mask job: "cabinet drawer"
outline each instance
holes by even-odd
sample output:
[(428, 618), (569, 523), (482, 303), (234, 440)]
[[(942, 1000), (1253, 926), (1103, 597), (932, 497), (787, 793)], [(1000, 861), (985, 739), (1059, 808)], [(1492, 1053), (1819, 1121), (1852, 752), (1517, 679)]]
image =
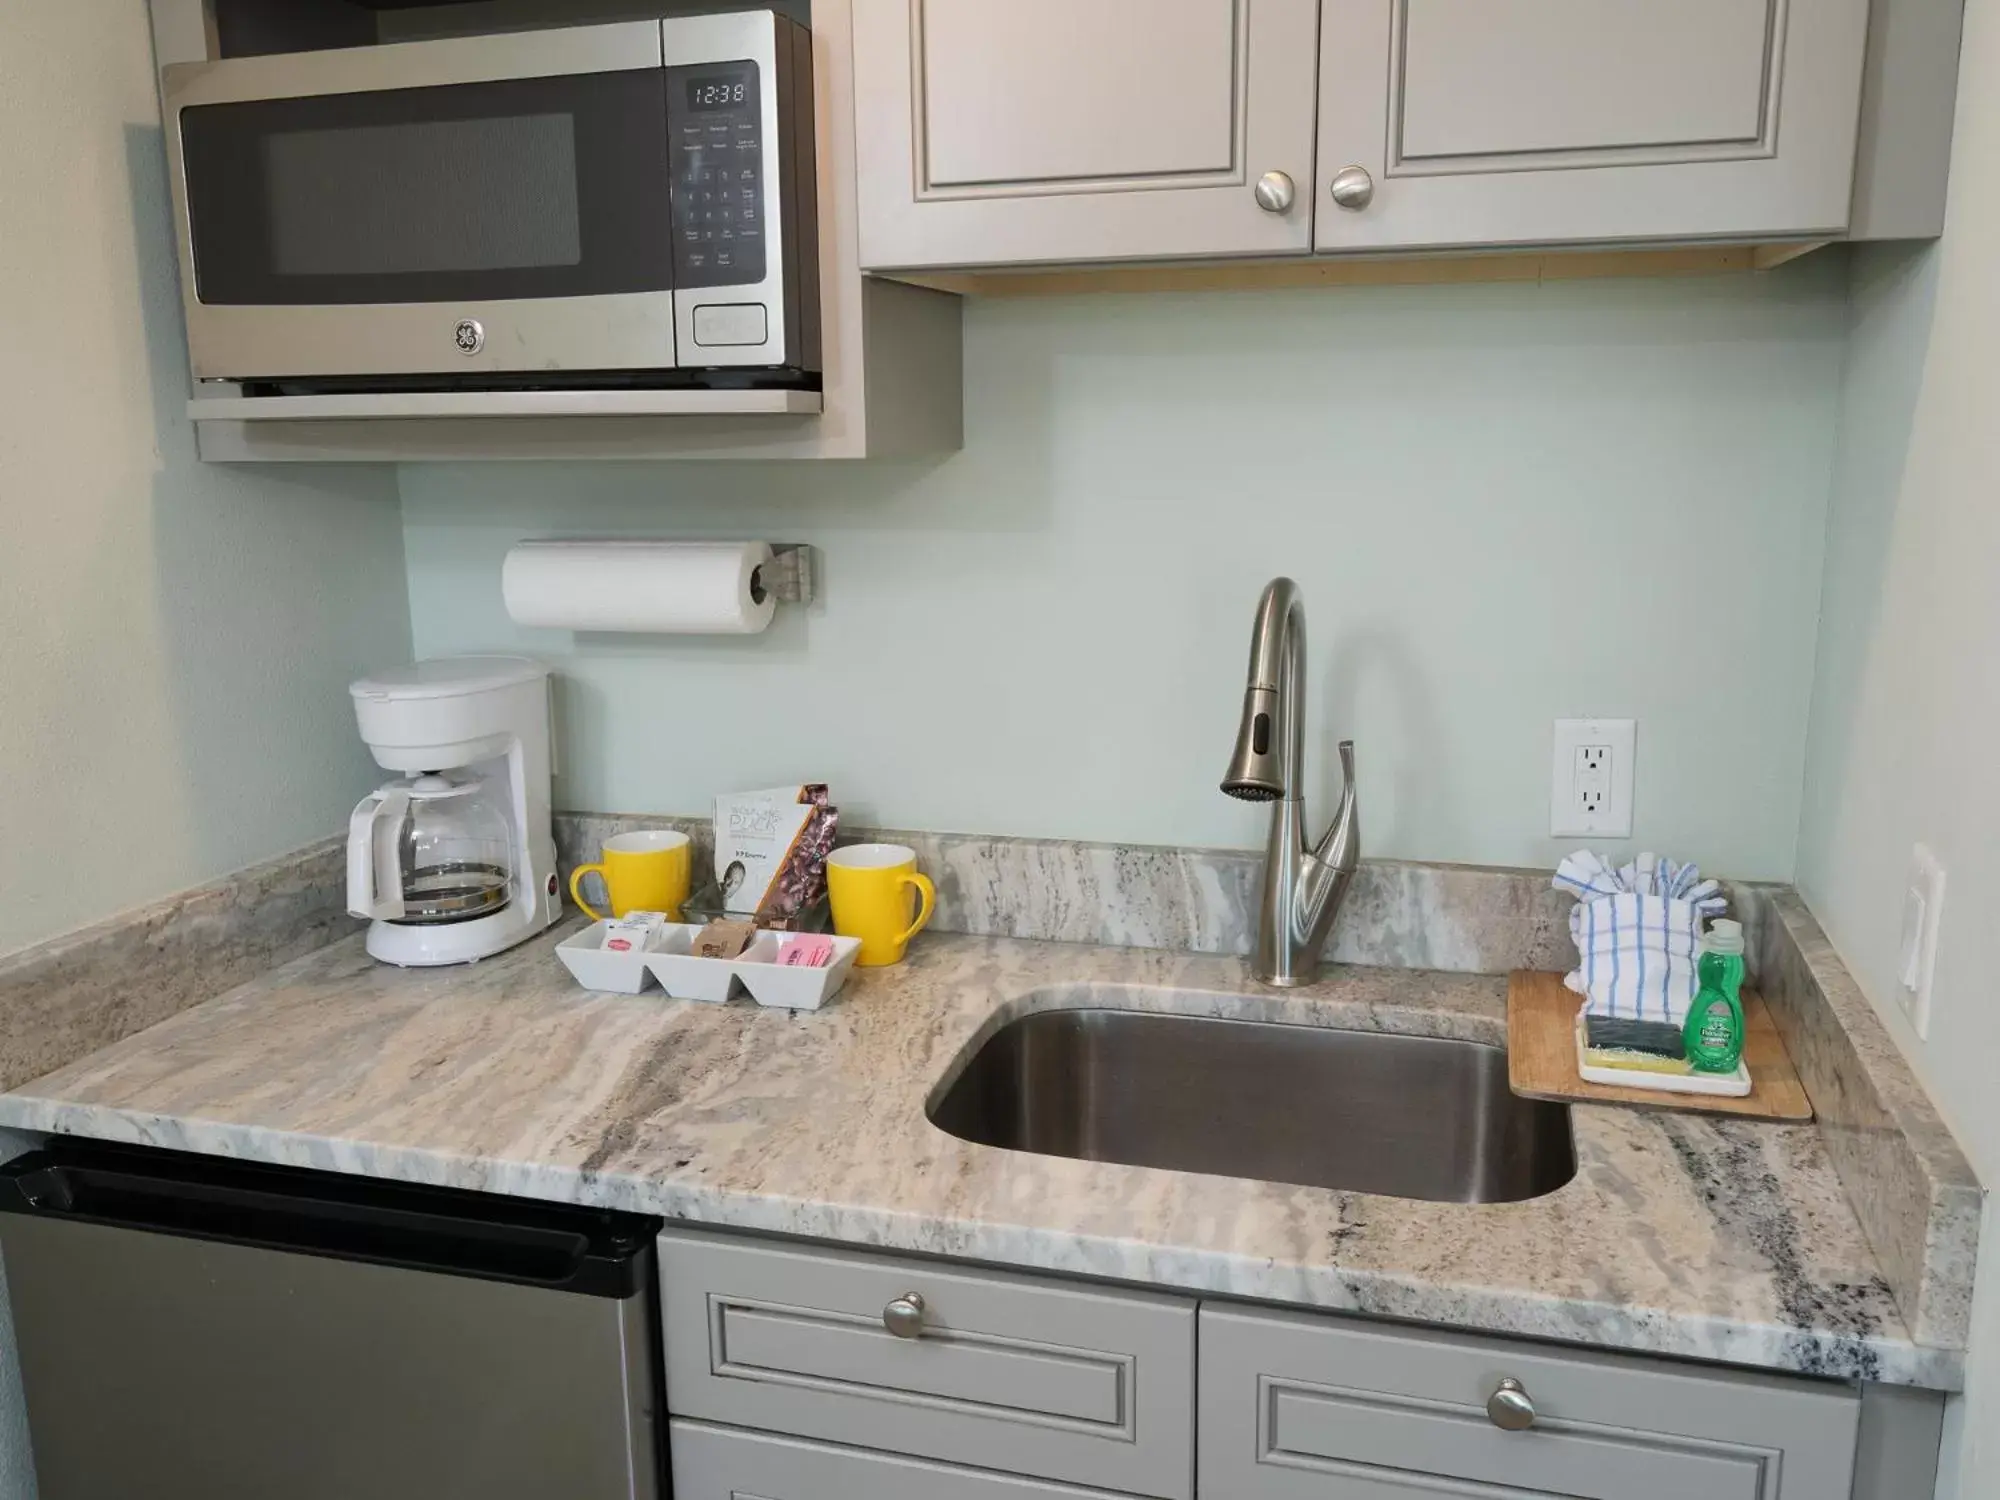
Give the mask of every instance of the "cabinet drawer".
[[(669, 1411), (678, 1415), (1175, 1500), (1192, 1494), (1195, 1307), (1170, 1298), (1072, 1288), (1024, 1277), (946, 1268), (933, 1263), (674, 1231), (659, 1238)], [(920, 1335), (899, 1338), (885, 1327), (886, 1304), (915, 1294), (924, 1306)]]
[[(1201, 1315), (1201, 1490), (1248, 1500), (1412, 1500), (1418, 1496), (1556, 1495), (1596, 1500), (1846, 1500), (1850, 1493), (1860, 1400), (1851, 1389), (1586, 1354), (1538, 1350), (1501, 1341), (1381, 1328), (1273, 1313), (1205, 1307)], [(1503, 1431), (1487, 1417), (1486, 1402), (1504, 1377), (1519, 1381), (1536, 1412), (1525, 1431)]]
[(1023, 1477), (957, 1468), (932, 1461), (858, 1452), (799, 1439), (711, 1427), (677, 1420), (669, 1426), (675, 1500), (879, 1500), (1106, 1500), (1100, 1493)]

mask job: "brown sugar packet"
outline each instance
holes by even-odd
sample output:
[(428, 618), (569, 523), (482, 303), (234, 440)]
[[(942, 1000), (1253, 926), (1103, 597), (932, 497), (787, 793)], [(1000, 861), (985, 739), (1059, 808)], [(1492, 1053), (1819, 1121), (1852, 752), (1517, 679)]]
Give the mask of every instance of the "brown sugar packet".
[(728, 960), (738, 957), (752, 941), (757, 930), (754, 922), (723, 919), (716, 919), (709, 922), (693, 939), (690, 951), (696, 957)]

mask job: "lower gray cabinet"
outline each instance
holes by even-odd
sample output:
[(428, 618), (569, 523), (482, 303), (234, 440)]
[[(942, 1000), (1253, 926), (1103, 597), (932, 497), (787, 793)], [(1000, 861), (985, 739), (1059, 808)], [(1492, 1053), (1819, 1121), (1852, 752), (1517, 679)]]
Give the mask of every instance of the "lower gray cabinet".
[(1333, 1314), (1245, 1307), (811, 1244), (672, 1228), (659, 1241), (674, 1493), (682, 1500), (1251, 1500), (1921, 1500), (1934, 1486), (1941, 1403), (1935, 1393), (1835, 1383), (1379, 1323)]
[(1166, 1500), (1190, 1500), (1193, 1489), (1195, 1304), (1179, 1298), (1092, 1288), (941, 1263), (671, 1229), (659, 1238), (668, 1409), (672, 1415)]
[(1565, 1351), (1532, 1352), (1508, 1342), (1278, 1313), (1204, 1306), (1200, 1316), (1199, 1494), (1238, 1500), (1435, 1500), (1439, 1497), (1554, 1496), (1611, 1500), (1849, 1500), (1861, 1400), (1854, 1389)]
[(673, 1493), (677, 1500), (1106, 1500), (1102, 1493), (1006, 1474), (964, 1469), (935, 1462), (858, 1451), (762, 1433), (737, 1431), (684, 1421), (671, 1422)]

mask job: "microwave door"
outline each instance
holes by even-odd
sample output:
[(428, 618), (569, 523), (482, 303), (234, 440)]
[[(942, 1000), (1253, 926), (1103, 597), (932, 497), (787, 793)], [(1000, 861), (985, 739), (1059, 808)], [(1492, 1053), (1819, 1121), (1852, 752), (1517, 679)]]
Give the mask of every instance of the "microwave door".
[(673, 217), (676, 342), (683, 368), (761, 367), (809, 372), (819, 368), (816, 252), (810, 34), (769, 10), (670, 18), (664, 22), (669, 137), (673, 156)]
[(307, 382), (330, 377), (420, 377), (477, 384), (675, 367), (667, 101), (658, 22), (207, 63), (168, 70), (169, 112), (191, 354), (197, 378)]

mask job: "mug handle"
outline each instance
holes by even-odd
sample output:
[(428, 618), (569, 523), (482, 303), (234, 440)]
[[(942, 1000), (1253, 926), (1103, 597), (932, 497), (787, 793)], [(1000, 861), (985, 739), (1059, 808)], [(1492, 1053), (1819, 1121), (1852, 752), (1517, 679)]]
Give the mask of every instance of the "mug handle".
[(608, 920), (584, 900), (581, 891), (581, 882), (586, 875), (596, 873), (604, 884), (608, 898), (609, 884), (604, 867), (601, 863), (578, 867), (572, 874), (569, 884), (569, 891), (575, 904), (595, 921)]
[(919, 892), (919, 909), (911, 926), (893, 941), (898, 948), (905, 944), (926, 926), (934, 913), (935, 901), (935, 888), (933, 882), (920, 872), (900, 876), (899, 885), (914, 886)]

